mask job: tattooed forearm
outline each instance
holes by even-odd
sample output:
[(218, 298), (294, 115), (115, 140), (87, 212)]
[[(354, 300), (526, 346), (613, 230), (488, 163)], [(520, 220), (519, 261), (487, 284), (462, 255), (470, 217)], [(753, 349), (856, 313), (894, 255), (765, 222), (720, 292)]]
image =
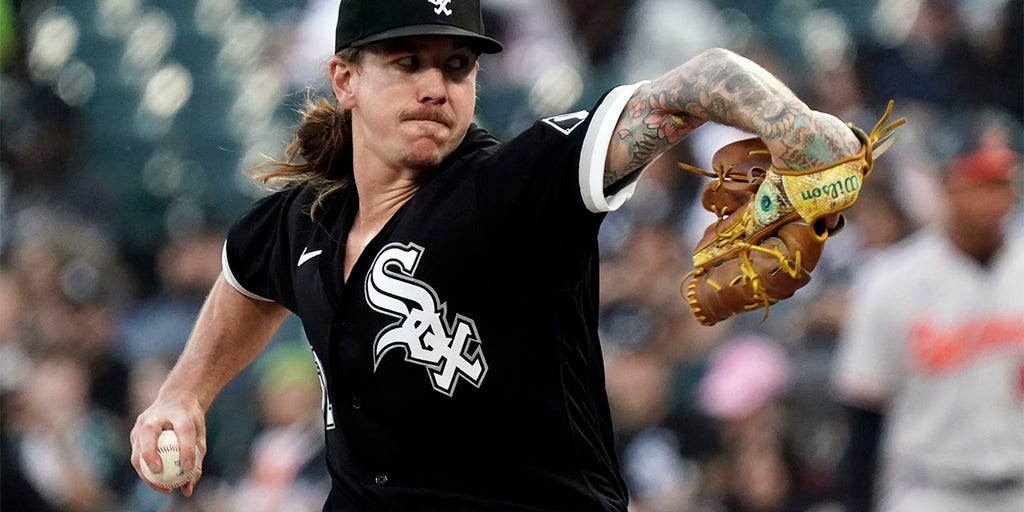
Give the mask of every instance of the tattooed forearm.
[[(656, 94), (636, 94), (626, 107), (618, 126), (619, 128), (611, 144), (619, 149), (619, 153), (629, 159), (623, 164), (608, 165), (603, 182), (606, 187), (633, 171), (645, 165), (690, 133), (703, 122), (684, 112), (674, 111), (668, 106), (666, 93), (663, 91)], [(610, 147), (610, 155), (614, 154)]]
[(755, 63), (725, 50), (715, 49), (703, 53), (670, 72), (638, 89), (619, 121), (617, 134), (610, 146), (604, 184), (609, 185), (632, 171), (645, 165), (707, 121), (732, 126), (762, 137), (772, 152), (777, 166), (791, 168), (807, 168), (831, 162), (859, 150), (859, 142), (849, 129), (840, 121), (832, 116), (813, 111), (801, 101), (780, 81)]

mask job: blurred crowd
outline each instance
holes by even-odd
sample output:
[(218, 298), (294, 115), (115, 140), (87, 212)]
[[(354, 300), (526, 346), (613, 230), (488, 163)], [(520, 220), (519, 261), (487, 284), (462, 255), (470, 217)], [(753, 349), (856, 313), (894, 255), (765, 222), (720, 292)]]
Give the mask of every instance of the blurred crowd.
[[(228, 386), (211, 409), (204, 476), (192, 500), (163, 496), (142, 486), (130, 465), (127, 433), (180, 352), (202, 300), (219, 272), (224, 229), (259, 193), (239, 170), (283, 150), (296, 107), (309, 92), (322, 92), (332, 42), (337, 0), (0, 0), (0, 343), (1, 509), (25, 511), (318, 511), (330, 485), (324, 467), (319, 385), (300, 326), (290, 319), (258, 360)], [(811, 107), (870, 128), (891, 98), (907, 122), (862, 192), (841, 235), (830, 241), (811, 283), (790, 300), (707, 328), (695, 323), (678, 292), (693, 246), (714, 216), (700, 209), (698, 195), (706, 179), (678, 169), (676, 160), (707, 168), (715, 149), (744, 135), (718, 126), (705, 126), (650, 167), (631, 202), (606, 218), (602, 232), (601, 330), (620, 457), (634, 512), (840, 511), (838, 484), (847, 428), (828, 382), (851, 281), (875, 253), (939, 219), (938, 169), (980, 139), (1020, 152), (1024, 68), (1021, 0), (734, 1), (724, 0), (483, 0), (487, 28), (507, 49), (482, 59), (477, 123), (505, 139), (542, 117), (590, 107), (609, 87), (661, 74), (708, 47), (723, 46), (750, 57), (783, 79)], [(1012, 223), (1023, 224), (1018, 204)]]

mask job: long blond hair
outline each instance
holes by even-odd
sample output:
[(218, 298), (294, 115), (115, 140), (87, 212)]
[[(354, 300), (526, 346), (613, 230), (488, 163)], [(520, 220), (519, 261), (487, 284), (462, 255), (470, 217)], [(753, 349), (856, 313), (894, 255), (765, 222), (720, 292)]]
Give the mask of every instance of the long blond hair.
[[(312, 218), (328, 196), (347, 187), (352, 182), (352, 142), (351, 111), (339, 107), (335, 101), (309, 93), (306, 97), (303, 107), (300, 111), (301, 119), (296, 128), (293, 138), (285, 149), (285, 158), (281, 160), (270, 159), (245, 171), (257, 183), (275, 188), (288, 188), (303, 185), (311, 185), (317, 192), (308, 210)], [(361, 54), (359, 48), (349, 48), (338, 53), (338, 57), (350, 63), (357, 63)]]

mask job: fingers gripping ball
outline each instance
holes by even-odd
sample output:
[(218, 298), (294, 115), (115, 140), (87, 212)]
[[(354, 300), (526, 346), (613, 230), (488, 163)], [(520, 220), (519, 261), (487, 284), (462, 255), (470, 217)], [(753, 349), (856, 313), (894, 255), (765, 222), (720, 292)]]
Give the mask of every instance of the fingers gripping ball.
[[(712, 325), (744, 311), (764, 308), (766, 318), (769, 306), (789, 297), (808, 283), (828, 237), (842, 227), (843, 219), (839, 214), (856, 200), (863, 179), (871, 173), (874, 159), (886, 149), (890, 139), (886, 135), (902, 123), (903, 119), (884, 125), (893, 107), (891, 103), (869, 135), (849, 124), (863, 146), (858, 153), (835, 163), (804, 170), (781, 170), (774, 167), (767, 146), (757, 137), (723, 146), (713, 157), (711, 173), (680, 162), (679, 167), (716, 179), (706, 185), (702, 194), (702, 206), (719, 217), (705, 231), (693, 254), (694, 269), (683, 279), (681, 290), (695, 318), (705, 325)], [(829, 225), (831, 219), (837, 219), (834, 226)]]
[[(183, 470), (180, 460), (179, 447), (177, 437), (173, 430), (163, 430), (158, 438), (157, 450), (161, 458), (163, 466), (161, 473), (153, 473), (143, 459), (140, 466), (145, 479), (154, 485), (167, 489), (175, 489), (188, 483), (193, 477), (197, 471), (197, 466), (188, 471)], [(199, 460), (198, 448), (196, 448), (196, 460)]]

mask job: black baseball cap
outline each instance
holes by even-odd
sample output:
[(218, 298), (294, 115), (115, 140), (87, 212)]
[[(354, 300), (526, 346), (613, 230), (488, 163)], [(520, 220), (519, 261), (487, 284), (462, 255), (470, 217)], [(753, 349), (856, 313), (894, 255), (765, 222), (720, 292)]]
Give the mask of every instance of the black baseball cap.
[(336, 52), (351, 47), (358, 47), (388, 39), (412, 36), (435, 35), (455, 36), (471, 39), (474, 46), (484, 53), (499, 53), (503, 46), (497, 41), (484, 35), (484, 27), (479, 0), (341, 0), (336, 29)]

